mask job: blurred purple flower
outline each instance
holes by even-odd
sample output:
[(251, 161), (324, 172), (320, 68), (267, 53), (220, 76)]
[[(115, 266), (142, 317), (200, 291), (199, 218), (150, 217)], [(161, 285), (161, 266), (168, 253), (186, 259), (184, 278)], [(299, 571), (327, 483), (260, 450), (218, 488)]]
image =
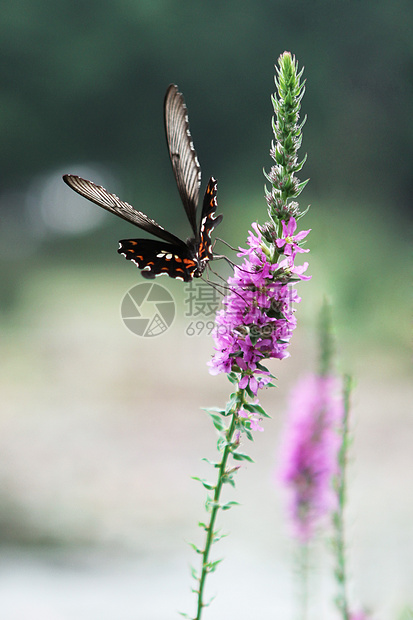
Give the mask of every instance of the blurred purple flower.
[(349, 620), (371, 620), (371, 616), (365, 612), (363, 611), (356, 611), (358, 612), (354, 612), (350, 613), (349, 618)]
[(292, 391), (284, 436), (282, 444), (279, 476), (288, 493), (293, 531), (302, 543), (307, 542), (312, 536), (318, 523), (336, 506), (337, 499), (332, 486), (332, 480), (337, 471), (337, 456), (340, 445), (340, 438), (337, 431), (343, 414), (343, 405), (339, 395), (339, 386), (335, 377), (311, 375), (299, 381)]

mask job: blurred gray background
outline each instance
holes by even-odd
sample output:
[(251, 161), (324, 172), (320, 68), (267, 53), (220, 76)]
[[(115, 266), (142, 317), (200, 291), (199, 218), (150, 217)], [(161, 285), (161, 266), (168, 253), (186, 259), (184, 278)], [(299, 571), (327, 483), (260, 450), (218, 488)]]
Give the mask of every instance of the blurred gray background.
[[(352, 602), (369, 606), (377, 619), (399, 618), (407, 605), (413, 605), (413, 535), (411, 390), (409, 376), (407, 282), (411, 194), (412, 129), (413, 9), (409, 1), (281, 2), (266, 0), (183, 2), (162, 0), (62, 2), (19, 0), (4, 7), (0, 21), (0, 73), (0, 262), (1, 391), (0, 438), (0, 619), (5, 620), (161, 620), (193, 608), (188, 565), (198, 560), (184, 541), (201, 541), (196, 524), (203, 516), (204, 491), (190, 477), (211, 475), (201, 456), (215, 457), (215, 432), (201, 407), (224, 405), (230, 388), (225, 377), (210, 377), (206, 365), (214, 346), (205, 329), (199, 336), (188, 336), (187, 295), (182, 283), (161, 279), (177, 302), (174, 326), (158, 338), (139, 338), (124, 328), (119, 309), (125, 293), (142, 279), (137, 269), (116, 253), (118, 239), (137, 236), (135, 229), (75, 195), (60, 181), (63, 173), (81, 174), (105, 186), (183, 238), (189, 233), (169, 162), (163, 130), (163, 97), (169, 83), (175, 82), (184, 93), (205, 184), (210, 174), (218, 178), (218, 201), (225, 218), (217, 234), (235, 246), (244, 244), (251, 221), (266, 219), (262, 168), (269, 170), (274, 63), (284, 50), (290, 50), (305, 67), (307, 90), (301, 111), (308, 116), (301, 153), (309, 156), (300, 178), (312, 178), (300, 199), (301, 207), (312, 206), (302, 225), (313, 230), (308, 240), (311, 281), (297, 285), (303, 298), (289, 359), (270, 365), (280, 387), (264, 392), (262, 402), (272, 416), (249, 449), (256, 463), (243, 468), (231, 497), (243, 505), (224, 514), (220, 525), (232, 534), (216, 547), (217, 557), (227, 557), (211, 580), (209, 592), (219, 594), (204, 618), (292, 618), (294, 611), (294, 549), (285, 515), (283, 496), (274, 479), (287, 394), (297, 378), (313, 369), (317, 358), (316, 319), (325, 294), (332, 300), (341, 369), (356, 376), (353, 412), (354, 438), (349, 473), (348, 539)], [(332, 618), (331, 560), (321, 544), (314, 549), (310, 618)]]

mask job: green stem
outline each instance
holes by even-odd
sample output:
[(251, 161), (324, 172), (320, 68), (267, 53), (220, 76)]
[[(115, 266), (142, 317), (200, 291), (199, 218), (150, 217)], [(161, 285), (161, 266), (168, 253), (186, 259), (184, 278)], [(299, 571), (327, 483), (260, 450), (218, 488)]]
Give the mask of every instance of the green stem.
[(351, 377), (345, 376), (344, 381), (343, 396), (344, 412), (342, 426), (342, 441), (338, 456), (339, 472), (336, 489), (338, 498), (338, 508), (334, 516), (334, 522), (336, 534), (335, 546), (336, 552), (336, 577), (339, 590), (336, 599), (336, 605), (341, 614), (343, 620), (349, 620), (349, 608), (347, 596), (347, 573), (345, 547), (345, 534), (344, 511), (346, 500), (346, 474), (349, 422), (351, 383)]
[(232, 439), (235, 431), (238, 413), (244, 402), (244, 390), (238, 390), (237, 395), (237, 399), (232, 417), (231, 422), (226, 432), (226, 441), (219, 467), (217, 483), (215, 487), (213, 499), (210, 503), (211, 509), (209, 522), (205, 528), (207, 533), (204, 550), (202, 554), (202, 570), (199, 580), (197, 614), (195, 620), (201, 620), (202, 611), (205, 605), (203, 598), (206, 578), (209, 572), (208, 566), (210, 549), (213, 542), (215, 524), (220, 504), (220, 498), (222, 487), (225, 481), (227, 461), (233, 449)]
[(299, 584), (300, 588), (299, 593), (299, 601), (298, 620), (306, 620), (308, 609), (308, 583), (309, 569), (308, 565), (309, 559), (309, 543), (305, 542), (300, 547), (299, 570), (299, 577), (300, 581)]

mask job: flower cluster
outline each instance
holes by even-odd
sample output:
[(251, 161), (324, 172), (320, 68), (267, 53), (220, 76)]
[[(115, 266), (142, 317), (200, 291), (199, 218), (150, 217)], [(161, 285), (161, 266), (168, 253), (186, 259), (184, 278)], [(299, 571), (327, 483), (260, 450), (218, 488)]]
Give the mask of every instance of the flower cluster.
[[(258, 225), (254, 223), (248, 238), (248, 249), (241, 249), (238, 255), (244, 258), (242, 265), (234, 268), (234, 276), (228, 279), (230, 294), (223, 300), (224, 307), (216, 317), (217, 326), (214, 333), (216, 353), (209, 363), (211, 374), (241, 372), (243, 375), (238, 386), (242, 389), (248, 385), (251, 392), (256, 395), (259, 388), (269, 383), (270, 375), (261, 363), (263, 359), (274, 358), (283, 359), (289, 355), (287, 348), (296, 323), (292, 303), (301, 301), (296, 290), (288, 283), (298, 279), (310, 279), (304, 273), (309, 265), (294, 266), (294, 259), (297, 252), (302, 250), (297, 244), (298, 238), (283, 237), (282, 241), (286, 258), (278, 262), (272, 262), (270, 249), (266, 244)], [(292, 217), (288, 225), (283, 224), (283, 230), (292, 231), (296, 221)], [(303, 231), (298, 239), (304, 238), (309, 231)]]
[(337, 498), (332, 485), (333, 477), (337, 474), (338, 464), (337, 457), (340, 446), (340, 438), (337, 430), (342, 420), (343, 408), (341, 399), (337, 398), (337, 380), (334, 376), (310, 375), (297, 384), (292, 394), (282, 446), (280, 478), (288, 491), (293, 529), (302, 543), (308, 541), (314, 533), (315, 527), (332, 509), (336, 508)]

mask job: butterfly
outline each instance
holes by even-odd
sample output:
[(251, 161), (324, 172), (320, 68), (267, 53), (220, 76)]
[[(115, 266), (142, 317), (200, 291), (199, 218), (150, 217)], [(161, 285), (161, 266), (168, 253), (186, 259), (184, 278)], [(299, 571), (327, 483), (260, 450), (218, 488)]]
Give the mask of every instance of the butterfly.
[(204, 197), (199, 225), (197, 225), (197, 210), (201, 180), (201, 171), (190, 133), (188, 115), (183, 95), (178, 90), (177, 85), (171, 84), (167, 90), (164, 102), (164, 115), (167, 144), (174, 174), (180, 196), (193, 233), (192, 237), (185, 242), (165, 229), (147, 216), (102, 187), (78, 176), (68, 174), (63, 176), (64, 182), (75, 191), (94, 203), (160, 239), (129, 239), (120, 241), (118, 252), (136, 264), (145, 278), (152, 279), (163, 274), (187, 282), (196, 277), (201, 277), (209, 261), (214, 258), (211, 241), (211, 233), (222, 220), (222, 215), (216, 216), (217, 202), (217, 182), (212, 176), (209, 180)]

